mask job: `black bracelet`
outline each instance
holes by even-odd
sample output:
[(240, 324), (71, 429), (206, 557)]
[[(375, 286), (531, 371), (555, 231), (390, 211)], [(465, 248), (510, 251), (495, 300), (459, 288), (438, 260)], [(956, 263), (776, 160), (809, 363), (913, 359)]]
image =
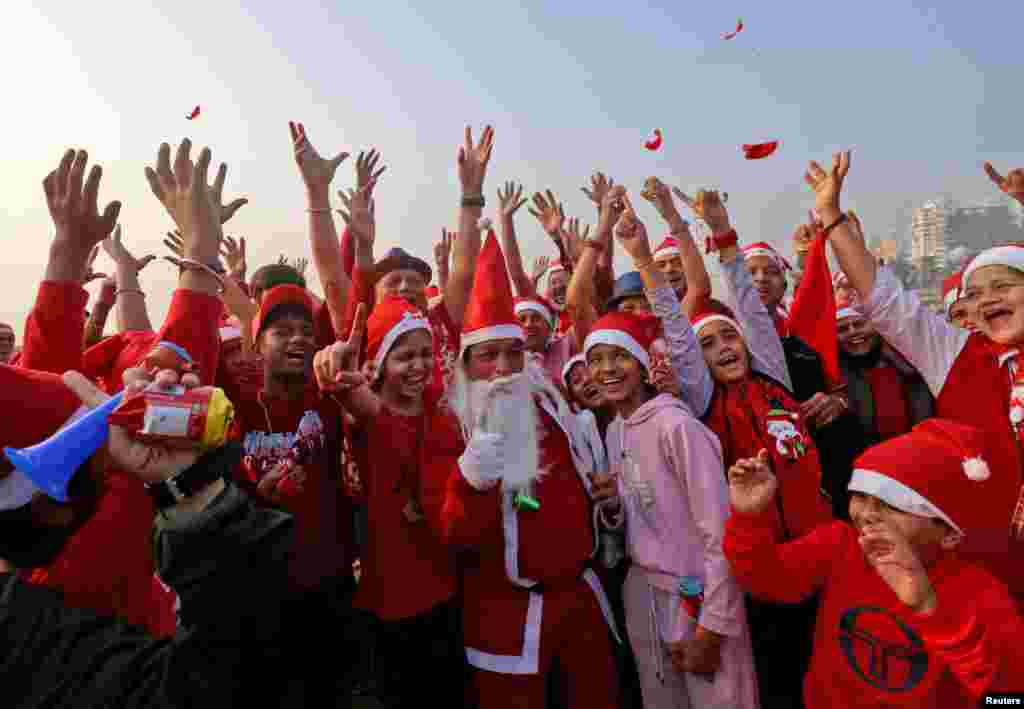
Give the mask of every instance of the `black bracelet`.
[(848, 221), (848, 216), (844, 213), (834, 222), (828, 226), (823, 229), (823, 234), (827, 235), (837, 226)]
[(226, 478), (230, 479), (232, 470), (240, 461), (244, 451), (239, 443), (229, 443), (204, 454), (189, 468), (163, 481), (145, 484), (146, 491), (153, 498), (157, 509), (165, 509), (193, 496), (217, 479)]
[(476, 207), (483, 208), (485, 205), (485, 199), (483, 195), (477, 196), (463, 196), (461, 202), (461, 207)]

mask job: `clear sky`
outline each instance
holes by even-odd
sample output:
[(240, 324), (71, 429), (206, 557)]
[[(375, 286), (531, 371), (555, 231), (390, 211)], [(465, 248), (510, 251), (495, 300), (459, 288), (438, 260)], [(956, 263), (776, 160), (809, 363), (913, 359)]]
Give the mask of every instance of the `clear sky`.
[[(727, 190), (734, 223), (744, 241), (766, 239), (788, 250), (788, 235), (813, 201), (801, 181), (806, 162), (847, 146), (855, 150), (848, 191), (870, 234), (907, 231), (910, 207), (940, 193), (966, 200), (998, 197), (979, 167), (986, 158), (1004, 169), (1024, 165), (1020, 39), (1024, 5), (1006, 2), (945, 2), (931, 7), (905, 0), (835, 2), (631, 2), (405, 3), (383, 0), (368, 3), (163, 0), (81, 3), (5, 0), (2, 11), (5, 110), (0, 115), (0, 179), (3, 185), (0, 317), (20, 332), (43, 270), (52, 232), (40, 184), (67, 147), (84, 147), (105, 169), (100, 200), (121, 199), (125, 241), (136, 254), (161, 253), (161, 235), (172, 226), (142, 175), (161, 141), (176, 142), (186, 135), (229, 165), (227, 195), (251, 199), (228, 226), (228, 233), (248, 237), (250, 271), (280, 255), (307, 256), (303, 189), (291, 156), (287, 120), (303, 120), (315, 145), (324, 153), (379, 147), (389, 168), (377, 191), (378, 252), (398, 243), (432, 261), (430, 248), (443, 226), (454, 227), (458, 196), (455, 157), (465, 123), (496, 126), (496, 145), (487, 182), (490, 212), (500, 180), (516, 179), (532, 190), (553, 187), (571, 213), (593, 223), (595, 214), (579, 190), (593, 170), (603, 170), (637, 194), (646, 176), (656, 175), (689, 191), (705, 185)], [(163, 319), (175, 279), (173, 267), (161, 260), (141, 274), (153, 320)], [(552, 251), (525, 207), (516, 223), (528, 259)], [(740, 144), (781, 139), (780, 152), (764, 161), (743, 161)], [(641, 145), (655, 126), (666, 135), (663, 150), (650, 154)], [(731, 43), (719, 39), (740, 16), (747, 28)], [(663, 231), (652, 208), (639, 205), (655, 238)], [(350, 187), (354, 172), (346, 163), (335, 184)], [(204, 111), (196, 122), (184, 116), (198, 102)]]

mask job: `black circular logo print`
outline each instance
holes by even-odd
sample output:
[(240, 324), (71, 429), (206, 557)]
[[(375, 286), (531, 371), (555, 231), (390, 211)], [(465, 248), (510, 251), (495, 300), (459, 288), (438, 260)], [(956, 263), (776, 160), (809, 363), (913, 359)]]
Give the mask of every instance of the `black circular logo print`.
[(922, 640), (918, 634), (898, 617), (884, 609), (876, 607), (857, 607), (845, 611), (839, 621), (839, 643), (845, 657), (852, 670), (867, 683), (879, 689), (890, 692), (904, 692), (912, 690), (927, 673), (929, 659)]

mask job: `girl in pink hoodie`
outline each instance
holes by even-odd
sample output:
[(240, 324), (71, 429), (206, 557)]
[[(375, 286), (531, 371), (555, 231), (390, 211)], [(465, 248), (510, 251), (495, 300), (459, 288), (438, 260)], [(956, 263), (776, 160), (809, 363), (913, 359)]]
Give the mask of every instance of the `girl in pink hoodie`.
[[(605, 524), (613, 528), (625, 526), (628, 550), (633, 562), (625, 587), (626, 626), (638, 662), (644, 704), (648, 709), (683, 706), (758, 708), (757, 686), (742, 595), (721, 549), (729, 505), (720, 445), (714, 434), (698, 421), (690, 407), (677, 397), (659, 393), (649, 384), (650, 348), (659, 331), (658, 318), (630, 313), (610, 313), (597, 322), (583, 345), (588, 364), (606, 401), (618, 414), (607, 430), (606, 442), (612, 475), (595, 477), (595, 494), (609, 498), (601, 507)], [(629, 206), (615, 231), (626, 251), (632, 255), (649, 291), (664, 285), (663, 277), (653, 264), (647, 234)]]

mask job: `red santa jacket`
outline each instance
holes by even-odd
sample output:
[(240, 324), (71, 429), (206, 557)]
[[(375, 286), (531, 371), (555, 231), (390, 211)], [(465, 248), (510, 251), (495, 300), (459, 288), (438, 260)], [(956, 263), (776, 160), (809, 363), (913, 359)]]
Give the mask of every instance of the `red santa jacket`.
[[(447, 409), (432, 418), (426, 438), (423, 477), (423, 505), (428, 521), (447, 543), (476, 552), (463, 566), (463, 601), (464, 639), (470, 664), (497, 672), (536, 673), (545, 593), (528, 593), (529, 589), (558, 591), (577, 588), (594, 548), (590, 501), (572, 460), (568, 439), (555, 420), (539, 407), (542, 428), (541, 465), (545, 472), (535, 487), (540, 509), (516, 511), (510, 494), (499, 485), (484, 493), (474, 489), (461, 474), (457, 460), (466, 448), (455, 416)], [(601, 600), (599, 584), (586, 578)], [(560, 613), (555, 606), (549, 612)]]
[(757, 373), (727, 387), (717, 383), (709, 412), (703, 421), (720, 439), (723, 450), (723, 462), (726, 470), (740, 459), (756, 457), (762, 448), (771, 456), (771, 466), (779, 482), (778, 506), (772, 512), (776, 540), (781, 541), (801, 536), (820, 524), (829, 522), (832, 518), (821, 484), (821, 467), (816, 446), (799, 414), (799, 405), (786, 389), (766, 376)]
[(843, 521), (819, 527), (806, 536), (781, 546), (773, 543), (772, 519), (767, 515), (749, 515), (734, 511), (726, 525), (724, 551), (740, 584), (756, 596), (778, 602), (795, 602), (821, 591), (812, 660), (805, 682), (805, 704), (810, 709), (899, 707), (903, 709), (964, 709), (977, 706), (986, 692), (1020, 691), (1024, 669), (1024, 623), (1004, 585), (980, 567), (963, 561), (952, 555), (940, 559), (927, 570), (938, 599), (938, 610), (927, 616), (917, 614), (900, 601), (865, 558), (853, 527)]

